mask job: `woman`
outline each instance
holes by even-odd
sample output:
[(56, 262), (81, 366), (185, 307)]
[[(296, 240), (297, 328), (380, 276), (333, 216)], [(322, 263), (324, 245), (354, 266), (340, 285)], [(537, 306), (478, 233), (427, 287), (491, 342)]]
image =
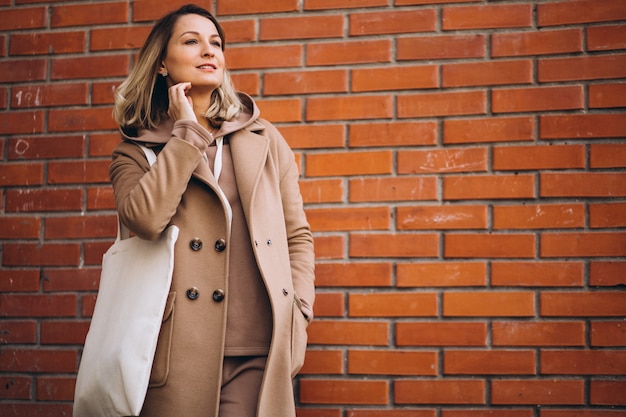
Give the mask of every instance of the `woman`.
[[(151, 382), (141, 416), (284, 417), (295, 416), (292, 379), (302, 365), (306, 348), (306, 327), (313, 317), (314, 287), (314, 260), (312, 236), (303, 210), (294, 155), (278, 131), (261, 117), (251, 97), (235, 93), (225, 66), (223, 29), (209, 11), (188, 4), (158, 20), (140, 52), (135, 68), (116, 92), (115, 117), (121, 128), (123, 140), (114, 151), (110, 173), (120, 220), (133, 232), (143, 239), (156, 239), (172, 223), (179, 227), (172, 287), (152, 369)], [(152, 150), (159, 156), (151, 167), (140, 144)]]

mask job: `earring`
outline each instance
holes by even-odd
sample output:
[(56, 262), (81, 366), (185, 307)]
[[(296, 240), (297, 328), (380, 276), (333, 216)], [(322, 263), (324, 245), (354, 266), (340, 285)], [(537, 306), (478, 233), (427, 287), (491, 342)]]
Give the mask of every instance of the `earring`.
[(164, 77), (167, 77), (168, 75), (168, 74), (167, 70), (164, 70), (159, 73)]

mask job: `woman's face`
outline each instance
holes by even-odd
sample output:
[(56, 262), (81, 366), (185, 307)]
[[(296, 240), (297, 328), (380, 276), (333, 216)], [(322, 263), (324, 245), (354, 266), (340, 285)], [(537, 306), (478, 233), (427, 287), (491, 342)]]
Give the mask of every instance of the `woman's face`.
[(166, 58), (162, 62), (161, 73), (166, 71), (169, 85), (185, 82), (190, 82), (195, 91), (199, 91), (199, 87), (208, 87), (212, 90), (220, 86), (223, 80), (225, 64), (224, 54), (221, 48), (222, 42), (216, 27), (212, 21), (202, 16), (195, 14), (187, 14), (178, 18), (167, 46)]

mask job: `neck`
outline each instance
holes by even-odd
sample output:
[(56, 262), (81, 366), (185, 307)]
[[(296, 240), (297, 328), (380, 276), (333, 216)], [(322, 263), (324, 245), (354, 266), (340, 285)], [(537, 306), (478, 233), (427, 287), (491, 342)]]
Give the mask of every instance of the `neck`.
[(205, 92), (200, 93), (196, 91), (196, 94), (193, 94), (193, 90), (190, 90), (189, 95), (192, 99), (193, 109), (199, 124), (200, 124), (212, 133), (215, 129), (210, 125), (208, 120), (205, 115), (207, 111), (211, 104), (211, 94), (213, 90), (207, 93)]

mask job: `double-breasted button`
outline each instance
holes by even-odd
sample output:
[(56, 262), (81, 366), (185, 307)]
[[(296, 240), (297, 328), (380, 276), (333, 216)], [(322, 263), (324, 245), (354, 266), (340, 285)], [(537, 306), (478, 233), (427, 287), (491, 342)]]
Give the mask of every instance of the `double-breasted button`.
[(190, 241), (190, 248), (195, 251), (199, 251), (202, 247), (203, 243), (201, 239), (199, 238), (195, 238)]
[(224, 290), (220, 289), (218, 289), (213, 292), (212, 297), (215, 302), (221, 302), (223, 301), (225, 297), (225, 293)]
[(186, 292), (187, 297), (191, 300), (196, 300), (199, 296), (199, 291), (197, 287), (191, 287), (193, 288), (189, 288)]
[(221, 252), (225, 250), (226, 248), (226, 241), (223, 239), (218, 239), (215, 243), (215, 250), (219, 252)]
[(266, 242), (267, 246), (271, 247), (272, 246), (272, 242), (271, 239), (267, 239)]
[(286, 296), (288, 295), (288, 290), (284, 288), (282, 290), (283, 295)]

